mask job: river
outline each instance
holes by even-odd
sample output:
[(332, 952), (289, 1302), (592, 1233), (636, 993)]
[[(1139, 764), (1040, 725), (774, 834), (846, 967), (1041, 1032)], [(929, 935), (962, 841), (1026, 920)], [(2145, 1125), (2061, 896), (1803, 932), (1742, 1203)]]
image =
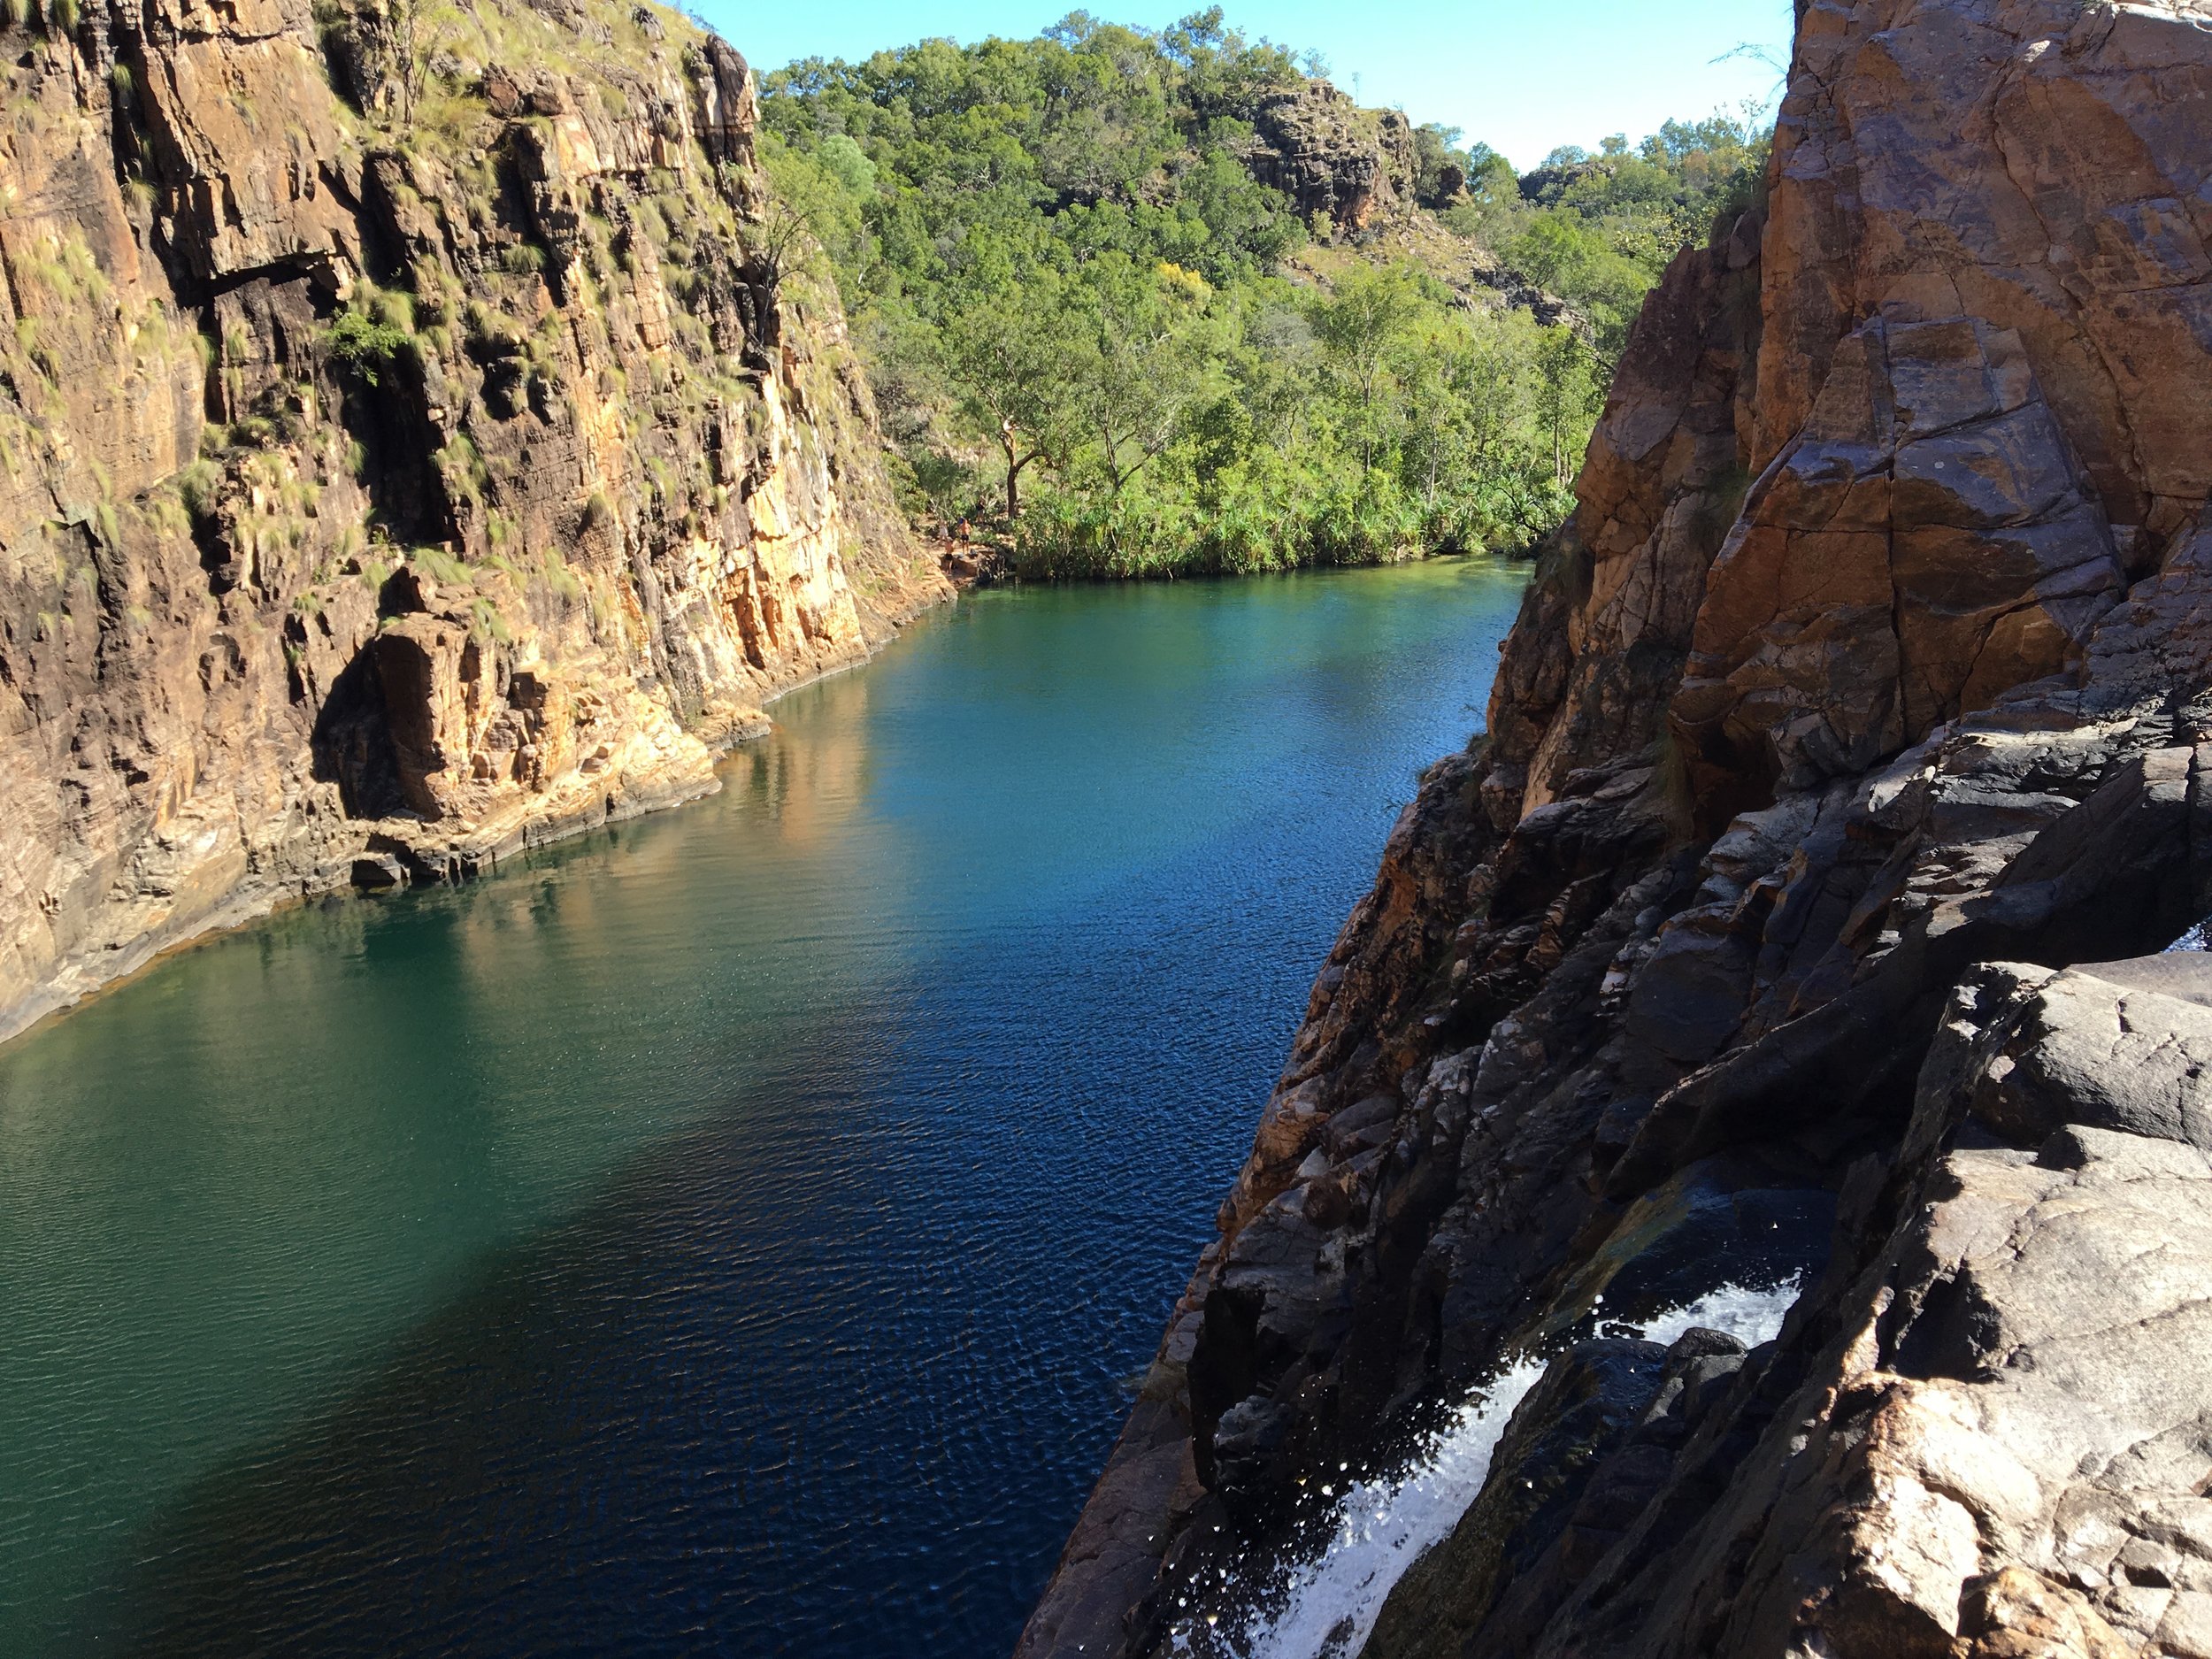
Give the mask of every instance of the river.
[(808, 1655), (808, 1659), (984, 1659), (1006, 1650), (1055, 1559), (1237, 1164), (1320, 962), (1425, 764), (1476, 730), (1524, 571), (1472, 560), (1220, 583), (981, 594), (919, 625), (874, 664), (786, 698), (772, 736), (732, 757), (713, 799), (535, 855), (474, 886), (305, 906), (196, 949), (0, 1049), (0, 1653), (13, 1655)]

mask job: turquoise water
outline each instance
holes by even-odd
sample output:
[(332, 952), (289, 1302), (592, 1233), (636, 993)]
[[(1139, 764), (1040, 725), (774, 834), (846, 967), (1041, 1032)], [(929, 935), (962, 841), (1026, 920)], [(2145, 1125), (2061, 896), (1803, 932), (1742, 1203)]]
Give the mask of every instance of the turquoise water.
[(923, 624), (875, 664), (787, 698), (772, 738), (733, 757), (717, 798), (541, 854), (476, 886), (307, 907), (191, 951), (0, 1052), (0, 1655), (805, 1654), (817, 1659), (964, 1658), (1006, 1649), (1049, 1569), (1237, 1163), (1317, 967), (1423, 764), (1475, 730), (1522, 577), (1505, 565), (1458, 560), (1396, 570), (1134, 588), (984, 594)]

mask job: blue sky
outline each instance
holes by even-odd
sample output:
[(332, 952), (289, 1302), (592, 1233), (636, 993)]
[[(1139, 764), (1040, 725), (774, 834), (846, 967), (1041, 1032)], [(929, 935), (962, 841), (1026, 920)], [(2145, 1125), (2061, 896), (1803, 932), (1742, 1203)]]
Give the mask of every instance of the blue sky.
[[(1561, 143), (1592, 147), (1611, 132), (1640, 137), (1671, 115), (1695, 119), (1772, 91), (1778, 74), (1755, 60), (1711, 61), (1746, 42), (1785, 58), (1791, 28), (1792, 0), (1253, 0), (1226, 6), (1232, 24), (1298, 48), (1317, 48), (1340, 85), (1370, 104), (1402, 106), (1413, 119), (1457, 126), (1528, 168)], [(1059, 0), (809, 0), (765, 7), (738, 0), (693, 0), (694, 5), (764, 70), (810, 55), (851, 58), (936, 35), (968, 42), (989, 35), (1032, 36), (1072, 9)], [(1158, 27), (1199, 7), (1199, 0), (1096, 0), (1087, 8), (1106, 19)]]

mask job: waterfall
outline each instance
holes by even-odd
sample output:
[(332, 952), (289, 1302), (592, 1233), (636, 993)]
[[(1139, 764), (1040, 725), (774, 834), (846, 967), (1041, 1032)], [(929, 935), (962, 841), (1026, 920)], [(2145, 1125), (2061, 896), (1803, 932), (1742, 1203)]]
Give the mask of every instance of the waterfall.
[[(1177, 1649), (1236, 1659), (1351, 1659), (1361, 1651), (1391, 1590), (1418, 1556), (1448, 1535), (1484, 1486), (1494, 1448), (1516, 1409), (1544, 1373), (1545, 1360), (1525, 1358), (1461, 1404), (1405, 1465), (1390, 1473), (1348, 1483), (1340, 1494), (1324, 1485), (1320, 1494), (1334, 1504), (1324, 1531), (1328, 1541), (1317, 1559), (1287, 1563), (1250, 1586), (1252, 1611), (1236, 1632), (1209, 1629), (1196, 1642), (1179, 1638)], [(1773, 1338), (1801, 1287), (1795, 1279), (1768, 1290), (1727, 1286), (1633, 1329), (1610, 1328), (1669, 1344), (1694, 1326), (1719, 1330), (1752, 1347)]]

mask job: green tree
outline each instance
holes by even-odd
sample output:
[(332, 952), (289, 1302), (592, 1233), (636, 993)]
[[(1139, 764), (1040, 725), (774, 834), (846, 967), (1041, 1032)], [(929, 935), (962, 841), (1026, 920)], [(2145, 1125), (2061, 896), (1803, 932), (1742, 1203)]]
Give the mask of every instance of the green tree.
[(1206, 292), (1203, 281), (1179, 270), (1145, 270), (1116, 255), (1098, 259), (1086, 275), (1086, 334), (1075, 361), (1074, 397), (1095, 448), (1094, 457), (1112, 498), (1118, 500), (1125, 488), (1173, 441), (1186, 411), (1203, 389), (1208, 365), (1198, 341)]
[(1579, 458), (1572, 435), (1587, 419), (1596, 387), (1593, 373), (1594, 361), (1588, 346), (1571, 327), (1547, 330), (1536, 354), (1536, 412), (1549, 444), (1552, 475), (1555, 483), (1563, 488), (1572, 478)]
[[(1440, 127), (1415, 132), (1416, 196), (1483, 254), (1422, 270), (1384, 271), (1359, 248), (1334, 249), (1286, 272), (1310, 230), (1251, 165), (1263, 104), (1319, 66), (1236, 32), (1211, 8), (1153, 33), (1076, 13), (1034, 40), (933, 41), (847, 63), (812, 59), (766, 78), (761, 136), (777, 198), (745, 226), (757, 269), (833, 269), (864, 353), (910, 501), (966, 512), (980, 489), (1000, 502), (1018, 567), (1044, 576), (1260, 569), (1453, 548), (1526, 546), (1555, 526), (1597, 409), (1597, 390), (1647, 289), (1677, 249), (1755, 200), (1764, 144), (1755, 123), (1723, 116), (1557, 155), (1525, 182), (1496, 152)], [(1550, 332), (1463, 282), (1470, 264), (1544, 288), (1568, 302), (1571, 327)]]
[(1386, 380), (1387, 353), (1411, 321), (1419, 303), (1417, 288), (1405, 271), (1356, 270), (1339, 283), (1334, 292), (1315, 299), (1310, 312), (1313, 331), (1333, 372), (1350, 390), (1354, 401), (1363, 479), (1372, 470), (1377, 439), (1378, 391)]
[(351, 371), (370, 388), (381, 385), (381, 376), (403, 354), (413, 349), (413, 334), (394, 322), (351, 305), (338, 312), (324, 336), (332, 358)]
[(1023, 288), (990, 293), (948, 316), (941, 334), (944, 369), (957, 391), (959, 411), (970, 431), (998, 447), (1002, 457), (1005, 513), (1010, 524), (1019, 517), (1021, 473), (1033, 464), (1056, 465), (1068, 451), (1076, 410), (1075, 376), (1079, 360), (1069, 338), (1071, 321), (1056, 280), (1044, 276)]
[(762, 279), (772, 290), (794, 269), (817, 269), (825, 255), (837, 271), (856, 271), (865, 245), (864, 207), (873, 188), (873, 165), (848, 141), (845, 149), (828, 145), (812, 151), (797, 150), (770, 135), (761, 145), (761, 158), (772, 188), (751, 224), (748, 244)]

